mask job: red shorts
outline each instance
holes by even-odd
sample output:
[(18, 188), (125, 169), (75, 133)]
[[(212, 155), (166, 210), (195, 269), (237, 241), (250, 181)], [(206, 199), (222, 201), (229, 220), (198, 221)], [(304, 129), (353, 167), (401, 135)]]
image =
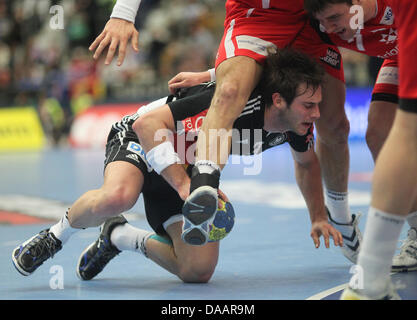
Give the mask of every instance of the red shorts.
[(252, 58), (262, 65), (267, 57), (267, 47), (272, 46), (277, 48), (292, 47), (301, 51), (317, 59), (323, 66), (327, 73), (344, 82), (343, 65), (341, 55), (337, 47), (333, 45), (325, 44), (308, 22), (307, 17), (303, 16), (291, 17), (294, 19), (293, 24), (287, 24), (289, 18), (284, 15), (284, 19), (280, 19), (273, 15), (273, 10), (265, 10), (255, 9), (250, 12), (245, 12), (242, 16), (234, 15), (234, 19), (226, 19), (225, 26), (225, 31), (217, 53), (216, 62), (216, 68), (222, 62), (232, 57), (239, 56), (246, 56)]
[(389, 102), (398, 103), (399, 80), (398, 65), (398, 61), (386, 59), (383, 63), (380, 69), (373, 89), (372, 96), (372, 100), (388, 101)]

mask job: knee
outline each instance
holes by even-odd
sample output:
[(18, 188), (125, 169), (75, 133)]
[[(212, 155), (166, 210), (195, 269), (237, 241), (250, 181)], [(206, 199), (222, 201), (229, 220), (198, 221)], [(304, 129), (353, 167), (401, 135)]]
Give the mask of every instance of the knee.
[(136, 202), (137, 196), (133, 195), (126, 187), (122, 186), (115, 186), (112, 190), (108, 191), (103, 191), (98, 201), (96, 201), (92, 208), (93, 214), (104, 216), (114, 216), (127, 210), (131, 208), (134, 204)]
[(368, 126), (365, 137), (367, 145), (372, 154), (373, 158), (376, 159), (388, 135), (390, 129), (386, 130), (381, 126), (368, 124)]
[(320, 124), (317, 124), (317, 132), (321, 142), (327, 145), (346, 144), (348, 143), (348, 139), (350, 130), (350, 125), (349, 121), (346, 116), (336, 120), (334, 119), (327, 121), (323, 119), (320, 119)]
[(211, 278), (214, 273), (215, 269), (215, 265), (200, 265), (190, 264), (186, 266), (185, 266), (180, 269), (179, 275), (178, 275), (181, 280), (186, 283), (207, 283)]
[(248, 97), (250, 93), (245, 92), (241, 90), (238, 81), (225, 81), (216, 88), (216, 92), (212, 102), (211, 108), (215, 109), (218, 114), (227, 119), (239, 114), (243, 108), (247, 101)]

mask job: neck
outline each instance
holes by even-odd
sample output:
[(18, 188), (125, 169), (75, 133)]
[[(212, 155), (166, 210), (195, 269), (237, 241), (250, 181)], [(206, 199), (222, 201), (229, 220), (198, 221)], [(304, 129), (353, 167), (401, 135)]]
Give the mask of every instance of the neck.
[(284, 120), (279, 111), (274, 108), (274, 106), (270, 106), (265, 108), (264, 117), (264, 124), (263, 129), (268, 132), (285, 132), (289, 130), (286, 125)]
[(377, 0), (361, 0), (361, 4), (363, 8), (364, 12), (364, 21), (366, 22), (374, 18), (377, 14), (377, 8), (378, 8), (377, 4)]

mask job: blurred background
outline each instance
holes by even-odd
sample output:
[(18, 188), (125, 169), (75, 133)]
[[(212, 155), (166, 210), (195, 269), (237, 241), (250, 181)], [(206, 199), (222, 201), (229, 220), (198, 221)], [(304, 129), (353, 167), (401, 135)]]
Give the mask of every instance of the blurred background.
[[(122, 67), (115, 66), (115, 61), (109, 66), (103, 65), (105, 54), (96, 62), (87, 48), (103, 29), (112, 11), (115, 0), (0, 0), (0, 151), (64, 146), (101, 147), (110, 125), (124, 113), (134, 111), (139, 105), (168, 94), (167, 81), (180, 71), (203, 71), (213, 67), (216, 51), (223, 33), (224, 9), (224, 0), (143, 0), (135, 24), (140, 33), (140, 51), (137, 55), (130, 47)], [(381, 62), (353, 52), (343, 50), (346, 81), (348, 88), (353, 90), (354, 102), (348, 100), (347, 112), (353, 122), (351, 134), (352, 138), (363, 138), (370, 92)], [(358, 103), (364, 112), (351, 112), (349, 108), (356, 108)]]

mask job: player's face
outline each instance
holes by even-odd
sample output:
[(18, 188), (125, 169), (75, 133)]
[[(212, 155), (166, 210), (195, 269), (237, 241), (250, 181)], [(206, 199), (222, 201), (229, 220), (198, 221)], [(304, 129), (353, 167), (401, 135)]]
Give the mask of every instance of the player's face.
[(353, 29), (351, 25), (355, 26), (355, 24), (350, 22), (354, 19), (355, 12), (350, 13), (351, 6), (345, 3), (339, 3), (337, 4), (330, 4), (323, 10), (315, 15), (315, 17), (320, 23), (327, 33), (333, 33), (337, 34), (340, 38), (344, 40), (348, 40), (352, 39), (355, 34), (357, 30)]
[(306, 90), (306, 85), (301, 85), (298, 91), (303, 93), (296, 97), (288, 108), (288, 112), (286, 116), (287, 120), (291, 127), (291, 131), (292, 131), (299, 135), (305, 135), (313, 123), (320, 118), (319, 104), (322, 99), (322, 93), (321, 86), (314, 91), (311, 87)]

